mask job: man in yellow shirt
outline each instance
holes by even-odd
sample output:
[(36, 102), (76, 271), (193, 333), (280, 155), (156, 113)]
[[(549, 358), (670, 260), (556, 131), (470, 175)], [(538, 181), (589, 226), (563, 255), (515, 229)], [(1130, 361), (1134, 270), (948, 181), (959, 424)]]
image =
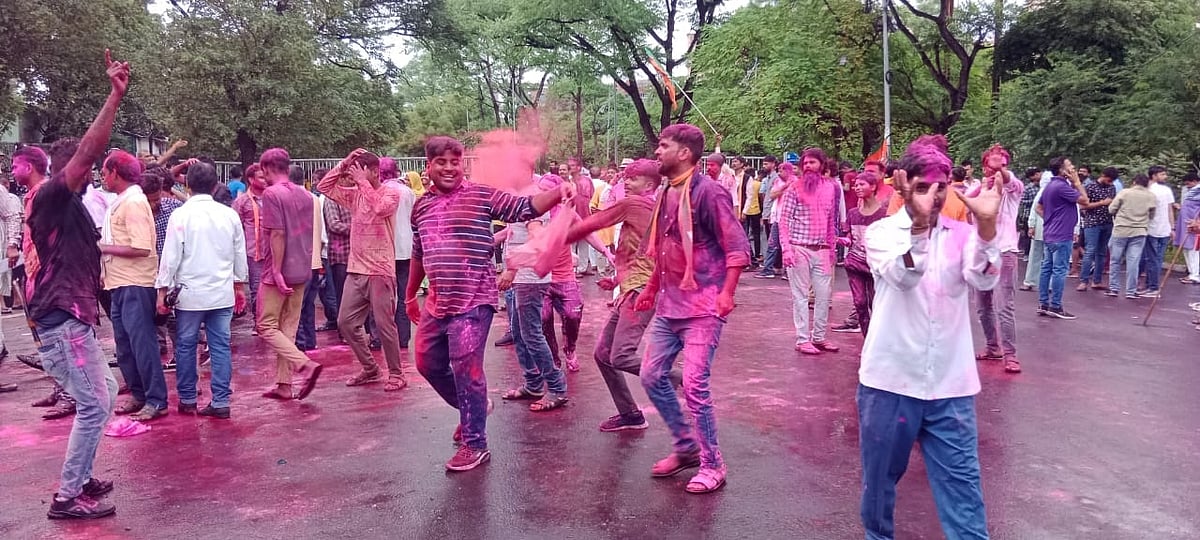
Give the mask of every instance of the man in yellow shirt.
[(167, 414), (167, 388), (160, 358), (154, 321), (157, 298), (155, 283), (158, 268), (155, 221), (148, 201), (137, 182), (140, 178), (142, 166), (134, 156), (122, 151), (116, 151), (105, 160), (102, 170), (104, 188), (118, 195), (116, 202), (108, 209), (102, 228), (101, 250), (104, 288), (112, 294), (111, 315), (119, 367), (133, 398), (117, 409), (115, 414), (133, 414), (132, 419), (139, 421), (153, 420)]

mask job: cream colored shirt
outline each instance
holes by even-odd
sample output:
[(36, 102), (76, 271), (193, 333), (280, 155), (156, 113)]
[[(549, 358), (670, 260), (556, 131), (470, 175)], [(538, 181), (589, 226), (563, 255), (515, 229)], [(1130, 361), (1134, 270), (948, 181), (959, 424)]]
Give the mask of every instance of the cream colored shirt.
[(156, 251), (156, 229), (151, 207), (144, 196), (117, 202), (111, 210), (110, 230), (105, 236), (111, 238), (111, 245), (126, 246), (149, 251), (149, 257), (124, 257), (112, 255), (102, 255), (104, 274), (104, 289), (109, 290), (127, 286), (154, 287), (159, 263)]

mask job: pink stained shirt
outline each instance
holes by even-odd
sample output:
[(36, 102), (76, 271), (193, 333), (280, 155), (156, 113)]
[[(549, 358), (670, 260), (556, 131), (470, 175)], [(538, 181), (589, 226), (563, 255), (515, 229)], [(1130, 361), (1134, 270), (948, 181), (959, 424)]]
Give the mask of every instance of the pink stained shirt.
[(395, 215), (401, 199), (400, 186), (392, 182), (381, 182), (377, 188), (365, 182), (355, 186), (345, 186), (338, 184), (338, 177), (327, 177), (318, 184), (317, 189), (335, 202), (348, 208), (351, 214), (350, 247), (347, 272), (352, 274), (394, 277), (396, 256), (395, 239)]

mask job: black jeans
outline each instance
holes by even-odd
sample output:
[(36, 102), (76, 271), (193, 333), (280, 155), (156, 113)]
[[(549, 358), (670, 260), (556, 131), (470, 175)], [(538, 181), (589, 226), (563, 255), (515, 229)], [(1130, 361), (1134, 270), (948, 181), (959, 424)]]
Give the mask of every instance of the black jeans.
[(412, 335), (411, 324), (404, 305), (405, 297), (410, 270), (410, 260), (396, 260), (395, 266), (398, 300), (395, 319), (399, 344), (400, 348), (404, 349), (408, 348)]
[(752, 262), (757, 260), (762, 256), (761, 243), (762, 225), (761, 214), (759, 215), (746, 215), (743, 224), (746, 233), (751, 242), (752, 248)]

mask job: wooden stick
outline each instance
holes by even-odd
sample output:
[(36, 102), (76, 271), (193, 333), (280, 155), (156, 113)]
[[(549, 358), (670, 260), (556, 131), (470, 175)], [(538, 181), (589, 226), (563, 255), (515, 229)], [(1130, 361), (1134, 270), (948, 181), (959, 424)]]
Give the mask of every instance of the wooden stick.
[(1177, 248), (1176, 252), (1172, 259), (1171, 263), (1168, 267), (1165, 275), (1160, 283), (1158, 293), (1153, 299), (1148, 311), (1143, 321), (1143, 326), (1148, 326), (1148, 323), (1158, 301), (1161, 298), (1166, 285), (1169, 281), (1170, 276), (1174, 266), (1178, 261), (1180, 254), (1183, 250), (1182, 248)]

